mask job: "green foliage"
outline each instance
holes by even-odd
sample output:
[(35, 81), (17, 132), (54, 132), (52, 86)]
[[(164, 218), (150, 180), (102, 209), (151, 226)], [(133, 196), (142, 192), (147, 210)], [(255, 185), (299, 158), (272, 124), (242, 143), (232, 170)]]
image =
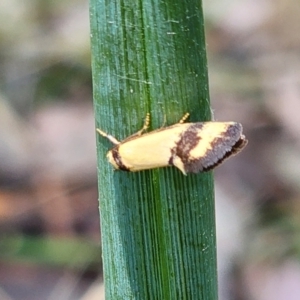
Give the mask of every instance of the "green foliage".
[(89, 268), (90, 269), (99, 265), (100, 258), (99, 251), (99, 247), (87, 241), (87, 240), (71, 238), (35, 237), (23, 235), (11, 235), (9, 236), (1, 235), (0, 252), (0, 260), (4, 261), (8, 261), (28, 263), (28, 262), (39, 265), (43, 264), (51, 266), (62, 267), (67, 267), (67, 268), (80, 270)]
[[(106, 293), (106, 299), (217, 299), (215, 233), (212, 173), (184, 176), (175, 168), (158, 169), (133, 173), (114, 171), (105, 156), (111, 145), (105, 138), (98, 137), (98, 170), (104, 273)], [(165, 116), (167, 125), (175, 123), (187, 112), (191, 113), (190, 121), (202, 121), (210, 119), (210, 113), (204, 31), (201, 3), (197, 1), (117, 1), (91, 0), (90, 4), (92, 59), (95, 115), (97, 127), (121, 140), (140, 129), (147, 111), (151, 113), (152, 129), (162, 126)]]

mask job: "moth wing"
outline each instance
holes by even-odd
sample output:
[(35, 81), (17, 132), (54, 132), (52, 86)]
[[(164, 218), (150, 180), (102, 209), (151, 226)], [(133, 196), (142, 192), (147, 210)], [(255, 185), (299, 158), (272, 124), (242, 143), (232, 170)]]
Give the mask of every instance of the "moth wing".
[[(196, 123), (194, 124), (202, 127), (198, 129), (194, 128), (194, 132), (195, 136), (193, 145), (190, 145), (190, 150), (187, 141), (184, 142), (186, 151), (179, 151), (179, 156), (184, 166), (185, 173), (197, 173), (203, 171), (207, 171), (222, 163), (227, 158), (239, 152), (247, 143), (247, 141), (242, 133), (242, 125), (238, 123), (232, 122), (223, 123), (219, 122), (209, 122), (205, 123)], [(180, 170), (180, 161), (178, 167)], [(177, 145), (180, 146), (180, 141)], [(193, 130), (191, 127), (189, 131)], [(197, 143), (194, 143), (196, 139)]]
[(168, 166), (171, 155), (171, 151), (175, 146), (178, 139), (181, 133), (185, 131), (189, 127), (188, 123), (183, 124), (176, 124), (172, 126), (151, 132), (124, 142), (124, 144), (119, 145), (119, 154), (122, 159), (122, 163), (131, 171), (136, 171), (155, 168)]

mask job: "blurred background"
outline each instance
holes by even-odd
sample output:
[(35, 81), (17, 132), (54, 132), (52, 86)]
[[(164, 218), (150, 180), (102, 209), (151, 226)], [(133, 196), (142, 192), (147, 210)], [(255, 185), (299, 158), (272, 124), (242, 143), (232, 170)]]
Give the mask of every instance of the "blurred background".
[[(100, 299), (103, 293), (100, 250), (100, 241), (96, 168), (95, 129), (92, 102), (92, 86), (91, 82), (88, 2), (83, 0), (45, 1), (2, 0), (0, 14), (0, 197), (0, 300), (76, 299), (85, 300)], [(242, 123), (249, 143), (243, 152), (215, 170), (220, 300), (300, 300), (300, 116), (300, 6), (297, 0), (204, 0), (211, 98), (214, 119), (221, 121), (235, 120)]]

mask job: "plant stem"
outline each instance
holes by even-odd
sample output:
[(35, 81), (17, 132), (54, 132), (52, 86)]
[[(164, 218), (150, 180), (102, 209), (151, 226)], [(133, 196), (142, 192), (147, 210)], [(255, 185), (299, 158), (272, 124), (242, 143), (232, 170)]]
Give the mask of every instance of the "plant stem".
[[(105, 287), (106, 291), (106, 299), (164, 299), (193, 299), (216, 300), (217, 294), (214, 200), (212, 174), (208, 173), (184, 176), (180, 171), (174, 168), (163, 168), (133, 173), (114, 170), (104, 157), (112, 145), (100, 135), (97, 140), (99, 191)], [(204, 28), (201, 1), (195, 0), (138, 1), (130, 0), (90, 0), (90, 7), (93, 79), (95, 116), (97, 127), (121, 140), (139, 130), (147, 113), (151, 112), (151, 128), (155, 129), (162, 126), (165, 116), (167, 125), (175, 123), (187, 112), (191, 113), (190, 122), (204, 121), (210, 119), (207, 66), (205, 46)]]

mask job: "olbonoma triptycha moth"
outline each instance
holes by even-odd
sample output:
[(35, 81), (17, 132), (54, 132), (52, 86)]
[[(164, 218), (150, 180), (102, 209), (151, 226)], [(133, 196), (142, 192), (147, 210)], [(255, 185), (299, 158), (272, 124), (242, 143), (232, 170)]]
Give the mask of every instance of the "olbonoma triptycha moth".
[(148, 133), (143, 134), (149, 126), (150, 118), (150, 114), (147, 114), (144, 124), (141, 130), (121, 141), (97, 128), (97, 132), (111, 141), (115, 146), (107, 154), (108, 161), (117, 169), (134, 172), (149, 169), (170, 166), (175, 166), (185, 175), (188, 173), (195, 173), (207, 171), (212, 169), (223, 162), (227, 158), (238, 153), (246, 146), (247, 142), (245, 137), (242, 133), (242, 124), (234, 122), (208, 122), (184, 123), (190, 114), (187, 114), (177, 123), (171, 126), (158, 129)]

